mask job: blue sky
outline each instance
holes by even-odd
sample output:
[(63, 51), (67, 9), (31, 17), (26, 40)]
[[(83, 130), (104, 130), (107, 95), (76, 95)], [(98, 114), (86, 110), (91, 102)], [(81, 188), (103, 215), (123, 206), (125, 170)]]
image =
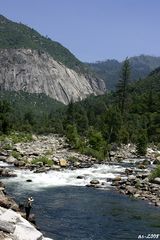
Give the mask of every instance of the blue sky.
[(147, 54), (156, 56), (160, 56), (160, 33), (159, 29), (160, 19), (160, 0), (0, 0), (0, 14), (1, 14), (16, 22), (21, 22), (33, 28), (45, 36), (47, 36), (54, 40), (59, 42), (67, 48), (79, 59), (86, 62), (93, 62), (108, 59), (114, 59), (122, 60), (127, 57), (143, 54)]

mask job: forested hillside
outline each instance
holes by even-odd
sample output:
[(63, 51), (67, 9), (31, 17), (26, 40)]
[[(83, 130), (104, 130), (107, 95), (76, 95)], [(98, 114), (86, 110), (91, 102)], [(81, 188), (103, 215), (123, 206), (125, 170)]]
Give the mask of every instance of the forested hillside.
[[(88, 64), (89, 67), (96, 72), (98, 76), (99, 76), (105, 81), (107, 89), (111, 90), (115, 90), (116, 85), (119, 79), (120, 72), (122, 67), (123, 63), (113, 59), (114, 60), (99, 61), (101, 62), (92, 63)], [(131, 73), (130, 77), (131, 81), (135, 81), (145, 77), (152, 71), (156, 68), (160, 66), (160, 57), (157, 57), (145, 55), (139, 55), (141, 56), (137, 56), (129, 58), (129, 60), (131, 67)]]
[[(145, 154), (145, 150), (148, 143), (159, 143), (160, 139), (160, 70), (159, 68), (154, 71), (146, 78), (130, 84), (125, 80), (129, 78), (129, 71), (130, 70), (127, 59), (121, 70), (121, 73), (122, 78), (118, 85), (117, 92), (112, 93), (101, 96), (91, 96), (85, 100), (75, 103), (71, 102), (68, 106), (62, 107), (64, 106), (42, 96), (36, 96), (32, 97), (26, 94), (21, 96), (7, 97), (8, 101), (7, 102), (1, 101), (1, 111), (0, 115), (1, 127), (1, 132), (8, 132), (12, 130), (20, 130), (34, 132), (51, 132), (65, 134), (68, 138), (72, 147), (84, 153), (92, 155), (102, 160), (108, 154), (108, 150), (111, 148), (111, 144), (134, 143), (139, 147), (139, 154)], [(126, 85), (124, 94), (123, 82), (124, 80)], [(28, 97), (33, 100), (28, 102)]]
[(14, 130), (28, 132), (35, 132), (39, 133), (43, 132), (54, 132), (58, 131), (58, 127), (60, 124), (60, 116), (64, 109), (64, 105), (61, 103), (56, 101), (49, 97), (44, 94), (31, 94), (24, 92), (20, 91), (18, 92), (0, 91), (0, 131), (5, 133), (11, 131), (9, 130)]

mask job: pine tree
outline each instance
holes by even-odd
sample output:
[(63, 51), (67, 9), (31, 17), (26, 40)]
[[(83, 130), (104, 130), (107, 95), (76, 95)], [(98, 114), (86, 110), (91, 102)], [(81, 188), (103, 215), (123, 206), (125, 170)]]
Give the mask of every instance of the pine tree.
[(123, 116), (126, 109), (127, 109), (128, 87), (130, 75), (130, 64), (128, 58), (126, 58), (123, 64), (120, 77), (120, 80), (118, 81), (117, 88), (118, 102), (120, 110)]

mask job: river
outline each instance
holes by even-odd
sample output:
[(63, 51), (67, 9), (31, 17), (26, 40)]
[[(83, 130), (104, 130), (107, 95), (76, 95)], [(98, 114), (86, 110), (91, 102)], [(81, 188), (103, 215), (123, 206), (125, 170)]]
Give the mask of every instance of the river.
[[(18, 176), (14, 178), (3, 179), (7, 188), (7, 192), (14, 197), (20, 202), (24, 202), (28, 196), (33, 196), (34, 200), (32, 211), (36, 216), (36, 221), (38, 226), (45, 236), (53, 238), (55, 240), (114, 240), (123, 239), (121, 240), (136, 239), (143, 235), (147, 237), (147, 234), (160, 234), (160, 209), (148, 204), (148, 203), (141, 200), (136, 200), (127, 196), (122, 195), (118, 193), (111, 187), (109, 179), (113, 178), (119, 174), (123, 175), (125, 168), (118, 165), (96, 165), (91, 168), (81, 169), (76, 170), (52, 171), (45, 173), (34, 174), (28, 170), (15, 170)], [(102, 183), (104, 183), (104, 188), (99, 189), (86, 187), (85, 185), (89, 183), (93, 179), (98, 179)], [(27, 182), (26, 179), (32, 179), (32, 182)], [(79, 179), (77, 176), (84, 177)]]

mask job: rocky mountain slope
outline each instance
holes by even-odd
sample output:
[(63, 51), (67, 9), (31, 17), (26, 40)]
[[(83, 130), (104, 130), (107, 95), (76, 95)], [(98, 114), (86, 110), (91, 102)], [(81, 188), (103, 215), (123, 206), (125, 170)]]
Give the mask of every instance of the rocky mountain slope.
[(31, 93), (44, 93), (52, 98), (57, 100), (66, 104), (70, 102), (72, 98), (75, 102), (76, 101), (84, 98), (91, 94), (97, 95), (98, 94), (102, 94), (105, 90), (104, 82), (102, 80), (92, 77), (88, 74), (87, 76), (83, 74), (75, 72), (75, 71), (66, 67), (61, 63), (54, 60), (50, 55), (43, 51), (30, 49), (0, 49), (0, 90), (18, 91), (20, 90)]
[[(116, 60), (112, 59), (111, 60), (101, 61), (94, 63), (87, 64), (90, 68), (96, 72), (98, 76), (102, 78), (105, 82), (108, 89), (113, 90), (114, 90), (117, 83), (120, 77), (120, 74), (123, 62), (120, 62)], [(160, 57), (157, 57), (145, 55), (139, 55), (141, 56), (137, 56), (129, 58), (129, 60), (131, 67), (131, 75), (130, 80), (133, 81), (140, 79), (138, 78), (143, 78), (145, 77), (152, 71), (156, 68), (160, 66)]]
[(51, 38), (45, 37), (43, 36), (33, 29), (21, 23), (17, 23), (12, 21), (1, 15), (0, 16), (0, 48), (6, 49), (10, 48), (12, 49), (16, 48), (17, 49), (22, 48), (31, 49), (35, 49), (44, 51), (50, 54), (54, 59), (55, 60), (62, 63), (66, 66), (77, 71), (84, 72), (85, 70), (85, 65), (81, 62), (66, 48), (59, 43), (50, 39)]
[(20, 23), (15, 23), (0, 15), (0, 90), (18, 91), (20, 90), (31, 93), (44, 93), (54, 99), (66, 104), (70, 102), (71, 100), (76, 101), (84, 98), (91, 94), (97, 95), (102, 93), (106, 90), (104, 81), (94, 76), (94, 74), (88, 70), (86, 66), (81, 62), (67, 49), (57, 42), (53, 41), (47, 37), (44, 37), (34, 30)]

